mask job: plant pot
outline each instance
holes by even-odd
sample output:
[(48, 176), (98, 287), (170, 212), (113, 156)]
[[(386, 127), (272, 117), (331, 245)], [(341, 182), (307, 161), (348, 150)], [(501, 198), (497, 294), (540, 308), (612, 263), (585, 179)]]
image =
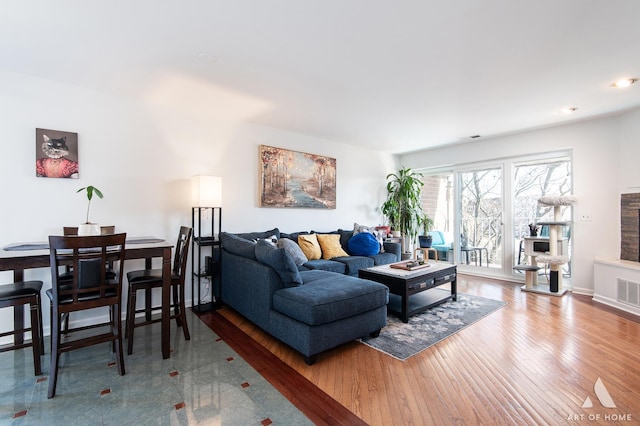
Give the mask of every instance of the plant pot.
[(433, 237), (430, 235), (421, 235), (417, 237), (419, 238), (419, 244), (421, 248), (430, 248), (432, 247)]
[(100, 235), (101, 233), (101, 228), (99, 224), (93, 223), (83, 223), (78, 226), (78, 236), (87, 236)]
[(392, 237), (396, 238), (400, 238), (402, 234), (401, 233), (400, 231), (395, 231), (395, 230), (391, 232), (392, 236)]

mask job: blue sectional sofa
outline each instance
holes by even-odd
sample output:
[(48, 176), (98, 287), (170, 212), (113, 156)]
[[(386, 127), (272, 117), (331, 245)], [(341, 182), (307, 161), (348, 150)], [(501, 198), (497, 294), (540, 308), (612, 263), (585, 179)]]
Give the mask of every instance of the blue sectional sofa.
[[(221, 298), (223, 303), (229, 306), (270, 334), (300, 352), (308, 365), (315, 363), (319, 353), (355, 339), (368, 335), (377, 335), (386, 324), (386, 306), (388, 302), (388, 288), (384, 285), (355, 277), (358, 266), (368, 267), (381, 262), (391, 262), (399, 260), (399, 247), (389, 246), (390, 251), (364, 260), (359, 256), (348, 256), (341, 258), (312, 260), (297, 266), (291, 253), (274, 243), (282, 237), (293, 241), (297, 234), (280, 234), (278, 228), (264, 232), (234, 234), (221, 232)], [(348, 231), (344, 231), (339, 240), (348, 242)]]

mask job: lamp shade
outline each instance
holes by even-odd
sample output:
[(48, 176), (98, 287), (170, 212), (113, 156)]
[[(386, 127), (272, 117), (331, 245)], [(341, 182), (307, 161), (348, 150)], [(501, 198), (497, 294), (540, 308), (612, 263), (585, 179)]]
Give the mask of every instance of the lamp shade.
[(191, 177), (192, 195), (192, 202), (194, 207), (222, 207), (222, 187), (221, 183), (222, 179), (221, 177), (199, 175)]

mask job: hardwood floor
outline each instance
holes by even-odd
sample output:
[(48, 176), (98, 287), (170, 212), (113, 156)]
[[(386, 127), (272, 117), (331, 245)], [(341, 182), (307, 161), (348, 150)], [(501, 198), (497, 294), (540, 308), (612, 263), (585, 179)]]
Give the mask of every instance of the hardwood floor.
[[(272, 382), (265, 374), (281, 376), (277, 381), (282, 385), (294, 384), (290, 392), (296, 398), (295, 383), (312, 383), (364, 422), (371, 425), (492, 424), (640, 424), (640, 324), (637, 317), (592, 302), (590, 297), (568, 294), (561, 298), (522, 292), (519, 285), (486, 279), (459, 275), (458, 291), (508, 302), (506, 306), (467, 328), (403, 362), (356, 342), (352, 342), (319, 355), (316, 365), (307, 366), (299, 354), (266, 334), (226, 306), (214, 315), (221, 315), (285, 364), (271, 363), (260, 372)], [(617, 408), (604, 408), (594, 390), (594, 384), (600, 378)], [(350, 424), (357, 421), (343, 413), (332, 417), (309, 417), (318, 424)], [(252, 364), (262, 357), (258, 350), (241, 356)], [(593, 408), (581, 408), (587, 397), (593, 402)]]

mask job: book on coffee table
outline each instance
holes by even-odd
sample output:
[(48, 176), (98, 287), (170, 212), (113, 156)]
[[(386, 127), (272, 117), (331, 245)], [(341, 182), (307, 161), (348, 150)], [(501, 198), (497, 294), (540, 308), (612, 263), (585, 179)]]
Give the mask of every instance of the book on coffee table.
[(426, 262), (422, 263), (422, 264), (417, 261), (413, 260), (407, 260), (409, 261), (404, 261), (390, 264), (389, 266), (392, 268), (397, 269), (407, 270), (410, 271), (425, 268), (431, 266)]

